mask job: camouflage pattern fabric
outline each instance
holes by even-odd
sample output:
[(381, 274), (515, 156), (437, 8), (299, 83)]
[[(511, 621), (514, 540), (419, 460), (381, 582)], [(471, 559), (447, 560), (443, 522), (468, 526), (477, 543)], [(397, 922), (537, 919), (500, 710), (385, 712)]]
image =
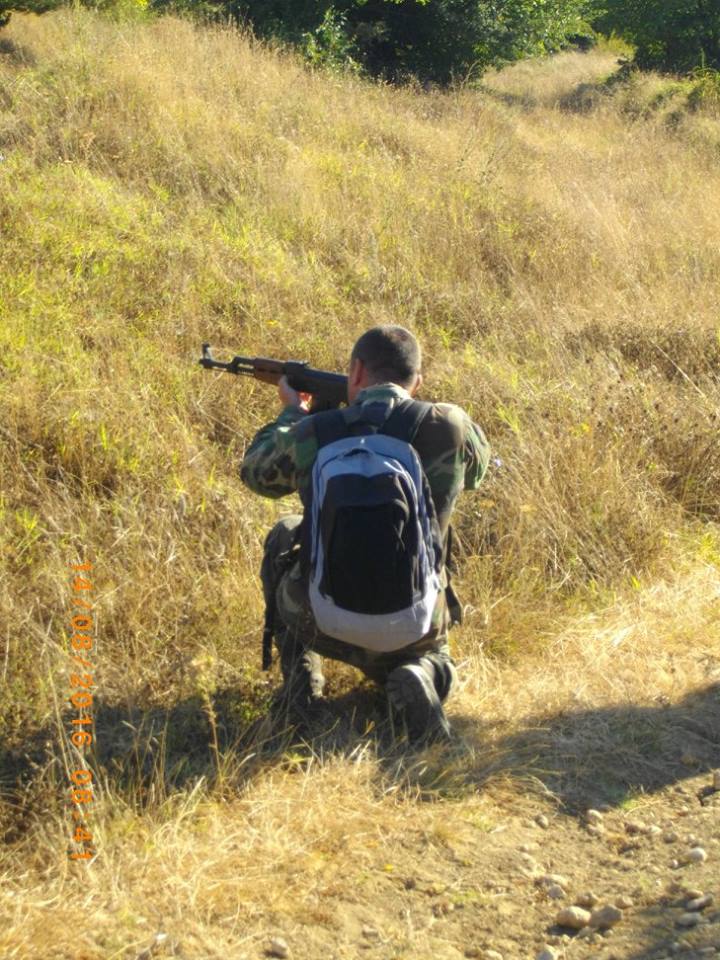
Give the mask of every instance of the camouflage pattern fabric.
[[(274, 597), (283, 627), (275, 633), (282, 660), (290, 662), (303, 649), (349, 663), (381, 682), (390, 670), (401, 664), (428, 654), (437, 659), (436, 667), (443, 676), (451, 677), (453, 670), (447, 640), (449, 620), (445, 591), (440, 592), (429, 633), (415, 644), (391, 654), (377, 654), (320, 634), (316, 627), (297, 561), (288, 562), (301, 518), (294, 514), (280, 521), (267, 536), (261, 576), (266, 597)], [(474, 490), (480, 485), (488, 466), (490, 450), (483, 432), (460, 407), (450, 404), (434, 404), (422, 423), (413, 442), (428, 480), (443, 540), (446, 536), (454, 503), (462, 490)], [(319, 448), (313, 427), (313, 416), (293, 407), (286, 407), (276, 420), (260, 429), (246, 453), (240, 471), (241, 479), (253, 492), (275, 499), (298, 491), (304, 504), (307, 500), (313, 464)], [(411, 395), (395, 383), (370, 386), (359, 393), (354, 403), (386, 402), (392, 406)], [(446, 587), (447, 581), (443, 569), (440, 583)]]
[[(455, 499), (462, 490), (473, 490), (478, 488), (486, 472), (490, 454), (489, 446), (483, 432), (460, 407), (450, 404), (436, 403), (421, 425), (413, 443), (429, 482), (441, 532), (445, 537)], [(256, 493), (266, 497), (278, 498), (293, 492), (299, 492), (305, 504), (318, 447), (312, 415), (288, 406), (277, 419), (260, 430), (245, 454), (240, 473), (242, 481)], [(370, 386), (357, 395), (355, 403), (386, 402), (392, 406), (411, 395), (395, 383)]]

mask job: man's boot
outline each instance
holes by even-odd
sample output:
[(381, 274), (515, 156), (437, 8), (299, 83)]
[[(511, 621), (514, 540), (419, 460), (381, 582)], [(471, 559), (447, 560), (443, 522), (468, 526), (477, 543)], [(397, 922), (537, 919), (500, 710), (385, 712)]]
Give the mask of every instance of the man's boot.
[(438, 741), (448, 742), (451, 738), (451, 727), (443, 708), (443, 702), (447, 697), (456, 678), (455, 666), (449, 658), (429, 654), (416, 661), (398, 667), (389, 674), (386, 683), (386, 690), (391, 707), (406, 726), (409, 742), (416, 745)]
[(323, 692), (325, 680), (322, 670), (322, 658), (318, 654), (306, 649), (287, 629), (280, 629), (276, 635), (276, 642), (279, 650), (284, 683), (276, 698), (275, 712), (282, 714), (285, 720), (289, 722), (311, 719), (314, 710), (323, 703)]

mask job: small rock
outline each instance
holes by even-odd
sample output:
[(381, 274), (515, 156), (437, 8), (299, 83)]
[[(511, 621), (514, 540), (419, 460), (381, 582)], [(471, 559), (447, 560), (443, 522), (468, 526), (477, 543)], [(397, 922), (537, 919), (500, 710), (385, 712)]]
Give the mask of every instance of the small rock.
[(671, 844), (677, 842), (679, 838), (677, 833), (673, 831), (669, 831), (664, 834), (663, 839), (666, 843)]
[(585, 817), (588, 824), (598, 825), (603, 823), (603, 816), (598, 810), (594, 809), (590, 809), (586, 811)]
[(535, 817), (535, 823), (543, 829), (547, 829), (549, 826), (549, 820), (544, 814), (540, 814)]
[(676, 859), (672, 859), (669, 864), (670, 869), (677, 870), (680, 866), (680, 862)]
[(599, 898), (592, 892), (588, 891), (576, 897), (574, 903), (576, 905), (586, 909), (592, 909), (599, 902)]
[(589, 921), (590, 926), (601, 929), (606, 929), (614, 926), (623, 919), (623, 913), (618, 907), (608, 904), (593, 911)]
[[(698, 888), (679, 887), (679, 891), (683, 893), (686, 898), (691, 900), (699, 898), (704, 895), (704, 891)], [(671, 891), (674, 892), (678, 892), (677, 888), (676, 890)]]
[(615, 902), (615, 906), (621, 909), (629, 909), (634, 906), (634, 902), (631, 897), (625, 896), (620, 896)]
[(707, 853), (703, 848), (698, 846), (691, 849), (687, 855), (687, 861), (698, 863), (705, 862), (707, 859)]
[(691, 912), (700, 911), (713, 903), (713, 898), (712, 893), (689, 900), (685, 906), (686, 910)]
[(696, 912), (685, 912), (677, 919), (677, 925), (683, 927), (692, 927), (697, 925), (700, 921), (700, 915)]
[(290, 955), (290, 949), (286, 941), (280, 937), (276, 937), (271, 939), (267, 952), (267, 955), (278, 958), (288, 958)]
[(537, 955), (536, 960), (557, 960), (558, 955), (557, 952), (547, 945), (541, 952)]
[(579, 907), (573, 906), (566, 907), (559, 911), (556, 918), (556, 923), (561, 926), (565, 927), (569, 927), (576, 930), (580, 930), (589, 925), (591, 915), (589, 911)]
[(647, 827), (644, 823), (637, 821), (626, 821), (624, 825), (626, 833), (633, 835), (642, 834), (647, 831)]
[(649, 836), (659, 836), (662, 832), (662, 828), (655, 824), (651, 824), (653, 825), (648, 826), (647, 832)]
[(603, 824), (591, 824), (587, 826), (587, 831), (591, 836), (598, 837), (603, 835), (605, 831)]
[(540, 846), (537, 842), (530, 842), (528, 843), (522, 844), (519, 848), (520, 851), (524, 853), (531, 853), (538, 850)]
[(570, 885), (570, 881), (566, 876), (558, 874), (544, 874), (535, 879), (536, 884), (543, 885), (547, 887), (556, 884), (565, 888)]
[(565, 891), (561, 885), (557, 884), (551, 884), (547, 889), (547, 894), (550, 899), (563, 899), (566, 895)]
[(435, 917), (439, 917), (444, 916), (453, 911), (454, 905), (450, 900), (441, 900), (433, 905), (433, 913)]
[(490, 949), (484, 951), (483, 956), (486, 960), (504, 960), (503, 955), (497, 951)]

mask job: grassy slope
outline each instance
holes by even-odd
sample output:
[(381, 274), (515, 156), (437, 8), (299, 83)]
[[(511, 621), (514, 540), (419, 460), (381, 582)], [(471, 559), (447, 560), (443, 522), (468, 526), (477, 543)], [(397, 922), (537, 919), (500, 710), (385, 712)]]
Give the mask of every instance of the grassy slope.
[[(104, 791), (93, 817), (103, 857), (90, 871), (87, 899), (96, 926), (82, 928), (87, 957), (121, 956), (139, 914), (177, 911), (189, 956), (224, 956), (240, 935), (228, 918), (256, 932), (273, 917), (297, 918), (312, 864), (332, 862), (337, 849), (362, 860), (368, 844), (351, 820), (391, 848), (408, 829), (441, 833), (483, 800), (466, 798), (478, 782), (524, 768), (550, 782), (507, 744), (511, 732), (583, 704), (610, 709), (663, 696), (675, 703), (716, 676), (720, 457), (718, 442), (719, 123), (711, 107), (689, 112), (681, 89), (657, 110), (656, 79), (637, 80), (635, 93), (604, 97), (583, 87), (614, 70), (614, 57), (603, 51), (514, 68), (488, 80), (487, 90), (423, 95), (314, 74), (229, 32), (200, 32), (178, 21), (122, 26), (67, 13), (14, 20), (0, 47), (0, 419), (3, 686), (0, 724), (7, 777), (29, 742), (39, 770), (22, 809), (6, 805), (10, 872), (24, 897), (8, 901), (8, 944), (19, 952), (72, 956), (70, 878), (63, 867), (67, 820), (57, 799), (65, 778), (54, 718), (68, 686), (64, 633), (70, 601), (67, 563), (79, 555), (94, 561), (99, 639), (96, 675), (106, 716), (100, 730)], [(446, 767), (440, 758), (401, 776), (375, 757), (373, 744), (345, 726), (330, 744), (340, 758), (308, 762), (294, 752), (263, 761), (236, 753), (225, 770), (226, 784), (247, 784), (230, 805), (178, 786), (187, 773), (212, 775), (207, 692), (225, 690), (213, 707), (223, 729), (235, 733), (260, 714), (268, 689), (257, 675), (260, 599), (257, 571), (263, 532), (288, 505), (258, 501), (240, 487), (235, 470), (245, 442), (274, 411), (273, 391), (208, 375), (192, 365), (202, 339), (237, 352), (303, 357), (340, 370), (355, 334), (385, 319), (406, 323), (419, 331), (426, 350), (428, 396), (458, 400), (484, 425), (503, 464), (479, 497), (464, 499), (459, 516), (467, 622), (453, 642), (466, 669), (455, 709), (469, 752)], [(575, 726), (575, 746), (538, 760), (568, 768), (553, 788), (583, 790), (597, 716)], [(171, 709), (164, 754), (139, 754), (151, 733), (137, 720), (146, 707)], [(603, 772), (609, 798), (644, 779), (630, 747), (623, 767)], [(457, 807), (417, 808), (412, 783), (430, 789), (436, 776)], [(332, 673), (333, 691), (342, 695), (352, 678), (340, 668)], [(141, 775), (155, 765), (167, 771), (148, 792)], [(168, 899), (156, 891), (179, 875), (185, 885)], [(340, 801), (348, 813), (327, 819), (317, 813)], [(273, 891), (268, 864), (285, 879), (282, 895)], [(508, 667), (488, 655), (523, 654)]]

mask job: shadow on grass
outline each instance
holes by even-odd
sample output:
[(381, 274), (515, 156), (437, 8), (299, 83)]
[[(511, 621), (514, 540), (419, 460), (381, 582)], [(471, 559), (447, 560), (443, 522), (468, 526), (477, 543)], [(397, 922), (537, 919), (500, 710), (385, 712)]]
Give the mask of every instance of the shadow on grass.
[[(194, 696), (166, 709), (96, 704), (96, 746), (86, 755), (98, 782), (123, 796), (138, 811), (201, 780), (234, 792), (271, 766), (313, 758), (348, 757), (367, 751), (378, 758), (380, 787), (391, 785), (424, 800), (457, 798), (475, 793), (495, 779), (510, 778), (531, 783), (556, 797), (560, 810), (570, 815), (602, 803), (623, 807), (636, 796), (653, 792), (720, 765), (720, 683), (695, 691), (676, 704), (651, 706), (622, 705), (572, 710), (549, 716), (531, 716), (507, 726), (451, 713), (458, 743), (409, 751), (400, 730), (394, 730), (381, 690), (365, 683), (323, 704), (318, 714), (297, 726), (268, 708), (269, 694), (259, 695), (257, 686), (226, 688), (215, 693), (210, 701)], [(19, 811), (47, 802), (49, 788), (62, 797), (68, 785), (56, 727), (40, 730), (19, 750), (0, 750), (0, 790), (10, 805)], [(65, 718), (66, 729), (71, 729), (72, 713)]]
[(571, 710), (548, 716), (527, 717), (510, 733), (489, 724), (483, 730), (473, 718), (455, 718), (456, 728), (467, 741), (480, 744), (484, 737), (489, 737), (497, 754), (484, 769), (477, 769), (480, 783), (500, 773), (516, 776), (533, 776), (560, 801), (561, 807), (571, 814), (604, 803), (613, 806), (625, 805), (636, 795), (653, 792), (711, 770), (720, 763), (720, 684), (715, 683), (691, 693), (678, 703), (638, 706), (630, 704)]
[(8, 37), (0, 36), (0, 56), (6, 57), (13, 63), (17, 65), (31, 67), (36, 65), (37, 61), (35, 55), (30, 49), (16, 42)]
[(607, 78), (581, 82), (567, 92), (552, 97), (539, 95), (529, 90), (517, 93), (495, 89), (486, 84), (480, 85), (481, 92), (495, 102), (530, 113), (541, 107), (552, 109), (558, 109), (564, 113), (575, 114), (587, 114), (595, 110), (605, 102), (615, 86), (627, 77), (627, 73), (622, 66)]

